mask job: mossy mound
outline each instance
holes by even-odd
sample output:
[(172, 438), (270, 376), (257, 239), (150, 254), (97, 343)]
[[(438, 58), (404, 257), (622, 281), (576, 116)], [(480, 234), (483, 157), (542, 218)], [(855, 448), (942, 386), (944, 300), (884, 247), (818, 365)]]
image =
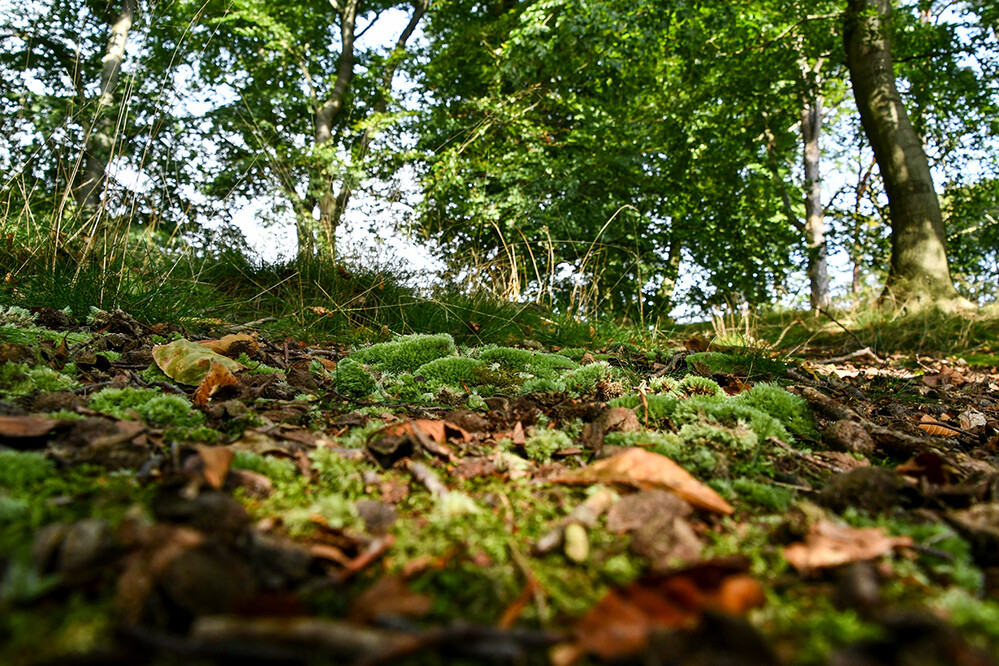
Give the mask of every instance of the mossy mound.
[(401, 337), (392, 341), (373, 345), (354, 352), (348, 357), (357, 362), (368, 365), (375, 370), (396, 374), (404, 372), (414, 372), (422, 366), (437, 359), (455, 355), (457, 351), (454, 340), (450, 334), (427, 335), (423, 333)]
[(363, 365), (349, 356), (339, 362), (336, 369), (336, 388), (342, 394), (359, 399), (370, 395), (377, 387), (375, 379)]
[(89, 402), (90, 408), (113, 417), (121, 419), (133, 419), (136, 413), (148, 424), (155, 427), (172, 426), (194, 428), (204, 423), (204, 414), (194, 410), (193, 406), (187, 398), (176, 394), (164, 394), (155, 389), (115, 388), (107, 388), (93, 395)]
[(687, 356), (686, 361), (689, 369), (703, 373), (705, 369), (711, 373), (721, 373), (745, 377), (763, 379), (771, 379), (783, 376), (787, 368), (786, 364), (762, 355), (741, 355), (732, 353), (710, 352), (700, 352)]
[(17, 397), (28, 395), (37, 392), (46, 392), (66, 390), (74, 388), (79, 385), (73, 378), (45, 366), (38, 366), (32, 367), (22, 363), (5, 362), (0, 367), (0, 396)]

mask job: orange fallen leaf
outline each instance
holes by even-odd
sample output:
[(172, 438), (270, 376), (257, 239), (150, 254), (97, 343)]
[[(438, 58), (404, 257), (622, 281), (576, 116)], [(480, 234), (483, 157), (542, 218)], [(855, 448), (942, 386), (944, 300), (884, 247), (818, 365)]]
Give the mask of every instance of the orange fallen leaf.
[(855, 562), (870, 560), (889, 554), (896, 548), (911, 546), (913, 542), (909, 536), (894, 537), (886, 535), (880, 528), (854, 528), (824, 520), (820, 520), (812, 526), (804, 541), (791, 544), (784, 549), (784, 556), (793, 567), (803, 574), (807, 574), (819, 569), (832, 568)]
[(61, 420), (44, 417), (34, 416), (0, 416), (0, 437), (11, 438), (36, 438), (47, 434), (61, 424)]
[(238, 381), (234, 374), (222, 364), (212, 360), (209, 370), (198, 386), (193, 396), (193, 400), (196, 405), (203, 407), (208, 403), (212, 396), (221, 388), (225, 386), (238, 385)]
[(244, 333), (225, 335), (220, 339), (202, 340), (196, 341), (201, 345), (206, 347), (218, 354), (227, 355), (231, 347), (238, 345), (250, 350), (256, 350), (259, 346), (256, 340), (251, 335)]
[(586, 484), (599, 483), (623, 483), (642, 489), (663, 489), (671, 491), (695, 507), (727, 515), (734, 513), (734, 508), (712, 489), (696, 479), (682, 467), (668, 457), (639, 448), (630, 448), (618, 454), (585, 467), (551, 478), (553, 482)]
[(219, 489), (224, 485), (229, 472), (230, 466), (235, 455), (233, 450), (227, 447), (212, 447), (199, 445), (196, 449), (203, 462), (204, 468), (202, 473), (205, 480), (212, 488)]
[(762, 586), (745, 573), (750, 564), (746, 558), (724, 558), (703, 562), (663, 575), (639, 579), (623, 588), (611, 589), (574, 627), (574, 640), (570, 648), (560, 655), (560, 663), (570, 664), (589, 652), (609, 661), (628, 656), (646, 647), (651, 633), (658, 628), (689, 629), (696, 627), (705, 610), (712, 609), (738, 616), (765, 603)]

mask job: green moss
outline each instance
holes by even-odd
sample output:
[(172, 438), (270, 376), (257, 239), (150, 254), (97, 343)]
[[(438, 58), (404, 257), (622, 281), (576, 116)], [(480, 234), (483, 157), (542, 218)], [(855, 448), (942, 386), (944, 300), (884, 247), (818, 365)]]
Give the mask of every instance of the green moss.
[(125, 419), (133, 419), (133, 412), (138, 414), (146, 423), (155, 427), (173, 426), (193, 428), (201, 425), (204, 421), (204, 414), (194, 410), (193, 406), (186, 397), (175, 394), (163, 394), (154, 389), (143, 389), (127, 388), (123, 389), (109, 388), (92, 395), (88, 404), (92, 409), (116, 418)]
[(464, 384), (480, 384), (479, 379), (482, 371), (486, 365), (482, 360), (455, 356), (436, 359), (419, 367), (415, 372), (414, 376), (422, 376), (429, 382), (436, 384), (445, 384), (460, 388)]
[(730, 427), (714, 424), (695, 422), (682, 426), (678, 436), (685, 446), (693, 448), (710, 445), (718, 450), (746, 453), (752, 453), (756, 451), (759, 445), (759, 439), (753, 431), (741, 426)]
[(325, 492), (340, 494), (352, 500), (362, 498), (365, 491), (365, 484), (363, 480), (363, 472), (367, 470), (374, 471), (376, 467), (371, 463), (349, 459), (328, 448), (322, 447), (316, 449), (310, 456), (318, 476), (318, 482), (321, 488)]
[(26, 364), (20, 363), (5, 362), (0, 367), (0, 396), (15, 397), (23, 396), (38, 392), (45, 392), (69, 390), (78, 386), (77, 382), (72, 378), (45, 366), (40, 366), (31, 367)]
[(795, 498), (794, 493), (788, 489), (777, 486), (769, 482), (741, 477), (733, 480), (732, 486), (741, 501), (776, 512), (784, 512), (790, 507)]
[(34, 452), (24, 452), (9, 450), (0, 450), (0, 487), (12, 490), (28, 490), (53, 474), (55, 469), (54, 463), (46, 458), (42, 453)]
[(666, 376), (662, 376), (651, 379), (648, 385), (650, 394), (673, 394), (679, 381), (671, 377)]
[(721, 373), (747, 377), (763, 377), (774, 378), (782, 376), (786, 370), (786, 364), (759, 354), (751, 355), (739, 355), (731, 353), (707, 352), (701, 352), (687, 356), (686, 361), (689, 368), (695, 370), (700, 366), (705, 366), (711, 373)]
[(289, 483), (299, 476), (297, 468), (291, 460), (269, 456), (263, 456), (247, 451), (241, 451), (237, 450), (231, 465), (233, 468), (244, 469), (262, 474), (279, 483)]
[(564, 382), (548, 378), (534, 378), (524, 382), (519, 392), (524, 395), (539, 393), (566, 393), (566, 387)]
[(761, 441), (769, 437), (775, 437), (787, 443), (794, 440), (785, 428), (777, 419), (758, 409), (730, 399), (712, 396), (695, 396), (679, 404), (672, 417), (676, 425), (699, 424), (706, 419), (728, 427), (745, 426), (751, 429)]
[(140, 372), (139, 375), (146, 383), (150, 384), (160, 382), (172, 383), (174, 381), (162, 371), (154, 362), (145, 369)]
[(506, 347), (494, 347), (485, 349), (478, 355), (481, 360), (491, 363), (497, 363), (502, 367), (517, 372), (525, 373), (534, 378), (553, 380), (563, 375), (566, 371), (575, 369), (579, 367), (577, 363), (567, 357), (557, 354), (546, 353)]
[(360, 399), (370, 395), (377, 387), (375, 380), (361, 363), (348, 357), (338, 362), (336, 370), (336, 387), (339, 392), (348, 396)]
[(353, 352), (349, 358), (383, 372), (397, 374), (403, 372), (414, 372), (421, 366), (439, 358), (453, 356), (456, 352), (454, 340), (449, 334), (428, 335), (416, 334), (417, 335), (404, 336), (390, 342), (376, 344)]
[(672, 417), (680, 403), (674, 393), (663, 395), (646, 395), (644, 403), (640, 395), (632, 394), (611, 400), (608, 404), (613, 407), (625, 407), (634, 410), (643, 424), (646, 414), (646, 404), (649, 423), (652, 425)]
[(540, 462), (547, 462), (555, 452), (572, 446), (573, 442), (566, 433), (560, 430), (549, 430), (545, 429), (537, 431), (526, 439), (525, 446), (525, 452), (528, 458)]
[(708, 378), (694, 375), (689, 375), (678, 382), (673, 391), (674, 395), (681, 399), (697, 396), (702, 396), (725, 397), (726, 395), (723, 389), (714, 381)]
[(743, 392), (731, 399), (734, 403), (746, 405), (768, 414), (777, 420), (792, 433), (799, 438), (812, 439), (817, 437), (814, 416), (807, 402), (799, 396), (790, 393), (781, 387), (771, 383), (758, 383), (748, 391)]
[(243, 352), (237, 357), (236, 361), (246, 367), (246, 371), (250, 374), (283, 374), (282, 370), (251, 359), (247, 353)]
[(578, 396), (593, 392), (599, 382), (611, 381), (614, 377), (614, 372), (607, 362), (596, 362), (566, 372), (562, 379), (568, 392), (573, 395)]
[(168, 442), (193, 442), (215, 444), (224, 442), (226, 438), (224, 434), (212, 428), (203, 425), (194, 427), (182, 426), (167, 427), (164, 433), (164, 439)]

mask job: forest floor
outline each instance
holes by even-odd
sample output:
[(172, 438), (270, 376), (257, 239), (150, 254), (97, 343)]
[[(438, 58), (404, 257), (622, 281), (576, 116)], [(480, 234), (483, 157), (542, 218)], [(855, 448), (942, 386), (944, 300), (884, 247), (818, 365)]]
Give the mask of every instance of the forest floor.
[(219, 327), (212, 336), (189, 336), (180, 325), (147, 326), (118, 311), (76, 323), (57, 310), (8, 310), (0, 319), (0, 658), (4, 664), (75, 663), (392, 663), (891, 664), (991, 664), (999, 648), (999, 360), (987, 346), (970, 355), (881, 353), (858, 347), (799, 347), (792, 355), (767, 344), (722, 347), (700, 334), (643, 348), (609, 341), (594, 348), (544, 348), (534, 341), (463, 348), (446, 335), (404, 336), (363, 348), (270, 339), (244, 327)]

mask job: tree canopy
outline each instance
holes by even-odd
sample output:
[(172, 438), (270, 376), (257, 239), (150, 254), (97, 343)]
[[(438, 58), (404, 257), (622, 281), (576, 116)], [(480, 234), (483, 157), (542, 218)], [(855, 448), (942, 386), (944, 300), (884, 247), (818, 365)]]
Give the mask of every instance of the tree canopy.
[[(80, 229), (87, 239), (137, 222), (180, 234), (231, 220), (235, 210), (252, 201), (267, 221), (294, 227), (298, 256), (336, 258), (336, 237), (359, 191), (405, 166), (415, 168), (423, 196), (414, 216), (396, 223), (413, 226), (441, 251), (449, 277), (488, 285), (496, 294), (579, 313), (603, 312), (644, 321), (667, 316), (683, 300), (701, 308), (792, 299), (820, 308), (829, 303), (830, 278), (836, 295), (887, 285), (899, 301), (996, 298), (999, 82), (999, 18), (992, 2), (739, 1), (708, 6), (667, 0), (332, 1), (328, 3), (51, 0), (4, 7), (0, 32), (0, 67), (5, 85), (0, 101), (0, 156), (8, 209), (30, 211), (57, 230)], [(921, 184), (899, 186), (889, 156), (902, 144), (923, 155)], [(874, 121), (878, 91), (894, 89), (892, 117), (909, 119), (902, 136)], [(923, 223), (911, 216), (917, 192), (936, 217)], [(879, 82), (862, 75), (880, 67)]]

